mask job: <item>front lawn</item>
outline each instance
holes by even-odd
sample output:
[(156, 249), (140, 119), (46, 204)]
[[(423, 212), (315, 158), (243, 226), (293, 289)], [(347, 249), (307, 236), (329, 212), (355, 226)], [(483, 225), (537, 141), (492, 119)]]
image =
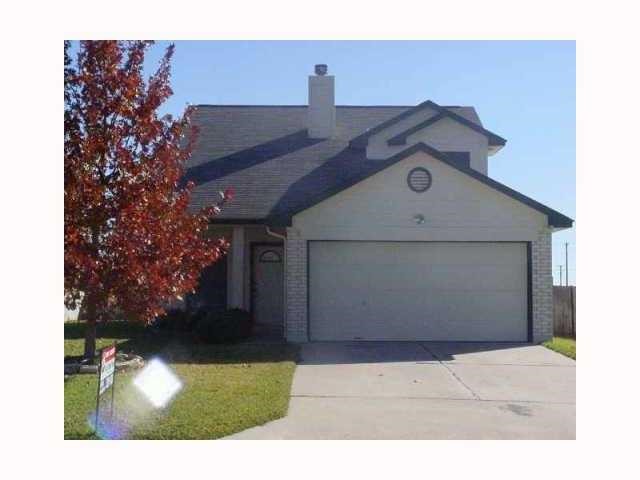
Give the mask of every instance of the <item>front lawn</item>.
[(575, 360), (576, 358), (576, 340), (571, 338), (555, 337), (551, 340), (543, 343), (544, 346), (550, 349), (562, 354)]
[[(297, 352), (296, 347), (289, 345), (198, 345), (166, 335), (150, 333), (144, 329), (117, 322), (98, 332), (100, 348), (117, 340), (119, 350), (141, 354), (146, 360), (157, 356), (170, 366), (184, 384), (183, 389), (165, 410), (153, 409), (131, 383), (136, 372), (118, 373), (116, 379), (116, 415), (125, 432), (115, 436), (138, 439), (212, 439), (221, 437), (285, 416), (288, 408), (290, 390)], [(88, 424), (88, 419), (95, 408), (96, 375), (76, 375), (65, 381), (65, 406), (64, 435), (66, 439), (87, 439), (96, 438)], [(66, 323), (65, 328), (65, 356), (81, 355), (83, 350), (82, 323)]]

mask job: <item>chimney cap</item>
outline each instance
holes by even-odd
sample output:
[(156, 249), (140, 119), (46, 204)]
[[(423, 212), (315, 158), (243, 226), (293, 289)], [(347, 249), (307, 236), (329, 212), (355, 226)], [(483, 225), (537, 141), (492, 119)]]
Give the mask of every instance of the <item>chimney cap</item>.
[(328, 67), (327, 64), (316, 64), (315, 67), (315, 74), (321, 76), (322, 76), (326, 75), (328, 71)]

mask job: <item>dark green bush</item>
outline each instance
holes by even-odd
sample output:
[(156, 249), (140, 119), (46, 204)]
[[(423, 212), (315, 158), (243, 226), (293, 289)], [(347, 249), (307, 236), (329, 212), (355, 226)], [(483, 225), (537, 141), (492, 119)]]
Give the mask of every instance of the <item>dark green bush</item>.
[(197, 320), (202, 316), (201, 312), (194, 312), (186, 310), (177, 309), (167, 310), (167, 313), (155, 319), (151, 326), (156, 330), (168, 332), (190, 332), (192, 331)]
[(197, 340), (204, 343), (229, 343), (238, 341), (246, 338), (251, 335), (253, 324), (251, 314), (245, 310), (237, 309), (231, 309), (224, 311), (212, 311), (203, 316), (195, 322), (194, 335)]

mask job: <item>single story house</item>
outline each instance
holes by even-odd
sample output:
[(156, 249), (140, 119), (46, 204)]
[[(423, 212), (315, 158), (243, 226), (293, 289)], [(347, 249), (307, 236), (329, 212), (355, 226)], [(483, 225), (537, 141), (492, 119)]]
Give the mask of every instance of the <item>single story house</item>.
[(428, 100), (415, 106), (335, 106), (333, 76), (327, 75), (327, 65), (318, 65), (309, 80), (309, 105), (197, 105), (192, 119), (201, 131), (185, 175), (196, 184), (192, 197), (193, 209), (216, 202), (220, 191), (232, 186), (236, 196), (211, 223), (211, 235), (227, 235), (232, 244), (228, 257), (203, 272), (198, 299), (211, 306), (250, 309), (258, 326), (277, 333), (292, 342), (369, 340), (498, 341), (540, 342), (552, 337), (552, 296), (551, 233), (572, 227), (572, 219), (488, 177), (488, 159), (506, 145), (506, 140), (483, 126), (473, 106), (442, 106)]

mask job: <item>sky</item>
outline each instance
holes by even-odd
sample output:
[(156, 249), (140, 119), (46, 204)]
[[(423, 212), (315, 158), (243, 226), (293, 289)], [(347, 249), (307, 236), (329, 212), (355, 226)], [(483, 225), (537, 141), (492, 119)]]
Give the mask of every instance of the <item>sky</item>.
[[(567, 41), (241, 41), (177, 41), (172, 67), (172, 86), (174, 94), (161, 109), (165, 112), (181, 114), (187, 104), (307, 104), (307, 77), (318, 63), (328, 64), (329, 73), (336, 77), (336, 105), (415, 105), (428, 99), (442, 105), (474, 106), (486, 128), (508, 140), (506, 146), (489, 159), (489, 176), (576, 220), (575, 95), (575, 43)], [(553, 284), (559, 283), (559, 265), (565, 265), (565, 242), (569, 242), (569, 284), (575, 284), (575, 227), (553, 234)], [(148, 52), (145, 67), (154, 68), (169, 42), (158, 42)]]

